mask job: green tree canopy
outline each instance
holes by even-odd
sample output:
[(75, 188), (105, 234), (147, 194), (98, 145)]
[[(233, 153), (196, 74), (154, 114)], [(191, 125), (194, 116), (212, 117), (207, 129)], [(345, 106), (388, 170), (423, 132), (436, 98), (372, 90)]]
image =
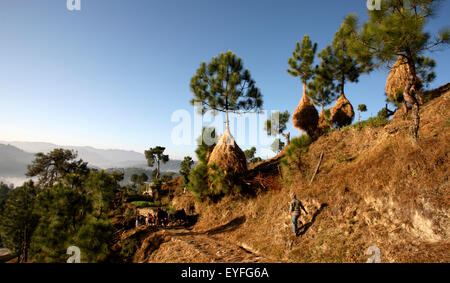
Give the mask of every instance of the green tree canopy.
[(410, 131), (410, 137), (414, 140), (418, 140), (418, 132), (420, 124), (419, 105), (418, 98), (421, 94), (421, 89), (414, 89), (417, 84), (417, 59), (425, 52), (433, 49), (440, 45), (448, 45), (450, 42), (450, 29), (448, 26), (444, 28), (433, 38), (429, 32), (425, 31), (425, 26), (436, 13), (441, 1), (437, 0), (406, 0), (402, 1), (394, 0), (382, 0), (380, 10), (368, 11), (369, 19), (360, 29), (357, 15), (350, 15), (346, 17), (345, 24), (351, 32), (350, 44), (349, 46), (350, 52), (361, 58), (367, 58), (372, 57), (375, 61), (375, 66), (381, 66), (394, 61), (401, 55), (406, 59), (410, 72), (406, 86), (403, 90), (403, 98), (405, 102), (411, 104), (413, 110)]
[(257, 163), (263, 160), (259, 157), (255, 157), (256, 151), (257, 151), (256, 147), (252, 147), (251, 149), (243, 151), (246, 157), (248, 163)]
[(333, 98), (345, 93), (345, 86), (346, 82), (358, 82), (359, 76), (364, 72), (370, 70), (371, 65), (371, 61), (368, 57), (363, 60), (357, 56), (349, 52), (348, 47), (351, 38), (352, 30), (349, 26), (343, 23), (340, 28), (336, 33), (332, 43), (319, 53), (319, 58), (321, 58), (321, 64), (318, 70), (319, 76), (317, 77), (322, 78), (321, 82), (329, 87), (324, 89), (331, 90)]
[(7, 248), (14, 254), (18, 256), (18, 262), (27, 262), (29, 254), (31, 238), (40, 218), (34, 210), (37, 197), (39, 191), (32, 181), (29, 181), (22, 186), (15, 189), (11, 192), (8, 199), (5, 203), (0, 219), (0, 235), (3, 245)]
[(184, 159), (181, 164), (181, 168), (179, 172), (182, 178), (184, 184), (186, 187), (189, 181), (189, 176), (191, 169), (191, 168), (194, 163), (193, 159), (189, 156), (185, 156)]
[(281, 113), (278, 111), (271, 113), (271, 118), (266, 121), (264, 129), (268, 134), (270, 136), (276, 135), (276, 136), (280, 134), (281, 135), (286, 138), (288, 145), (290, 142), (290, 133), (284, 133), (287, 129), (287, 125), (289, 121), (290, 117), (290, 113), (286, 110), (285, 112)]
[(198, 103), (202, 105), (202, 114), (208, 110), (213, 110), (215, 113), (222, 112), (226, 113), (226, 124), (229, 129), (229, 121), (228, 112), (240, 113), (259, 110), (263, 105), (262, 95), (257, 87), (248, 70), (243, 68), (242, 59), (237, 57), (233, 52), (229, 51), (212, 58), (208, 64), (202, 62), (196, 73), (191, 80), (190, 87), (194, 97), (191, 101), (192, 106)]
[(362, 104), (358, 105), (358, 123), (360, 120), (360, 113), (362, 112), (366, 112), (367, 110), (367, 106), (365, 104)]
[(331, 104), (335, 100), (337, 96), (335, 92), (335, 86), (333, 82), (330, 70), (327, 66), (325, 61), (322, 59), (320, 65), (315, 67), (315, 73), (312, 81), (308, 83), (308, 88), (309, 90), (308, 95), (312, 101), (315, 106), (320, 106), (323, 112), (325, 107)]
[(153, 167), (156, 163), (157, 169), (156, 167), (155, 179), (159, 179), (160, 169), (160, 164), (161, 162), (165, 164), (169, 161), (169, 156), (164, 154), (164, 152), (166, 148), (165, 147), (157, 146), (158, 147), (150, 148), (151, 149), (145, 151), (145, 156), (147, 160), (147, 163), (149, 167)]
[(59, 180), (63, 178), (68, 174), (77, 174), (81, 176), (87, 176), (89, 173), (89, 169), (86, 162), (81, 159), (77, 160), (77, 155), (74, 151), (62, 149), (55, 149), (47, 154), (41, 153), (37, 153), (36, 156), (31, 165), (28, 165), (28, 170), (26, 174), (27, 177), (38, 177), (38, 185), (42, 188), (52, 186)]
[(308, 35), (305, 35), (301, 43), (299, 42), (296, 43), (296, 47), (293, 53), (292, 52), (292, 57), (288, 59), (289, 68), (287, 71), (289, 74), (295, 77), (299, 77), (304, 86), (312, 78), (314, 74), (314, 70), (313, 65), (317, 48), (317, 43), (312, 43)]

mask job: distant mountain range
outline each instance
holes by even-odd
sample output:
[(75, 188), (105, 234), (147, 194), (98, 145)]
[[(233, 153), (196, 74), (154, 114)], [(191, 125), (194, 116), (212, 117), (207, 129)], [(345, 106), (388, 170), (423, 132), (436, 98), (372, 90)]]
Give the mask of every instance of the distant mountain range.
[[(78, 153), (78, 157), (87, 162), (90, 166), (104, 169), (117, 168), (121, 169), (126, 168), (134, 168), (149, 169), (144, 154), (132, 151), (110, 149), (106, 150), (85, 146), (62, 146), (50, 143), (34, 142), (10, 142), (0, 141), (0, 181), (15, 183), (11, 178), (19, 178), (21, 183), (28, 166), (34, 158), (34, 154), (40, 152), (47, 153), (57, 148), (61, 148), (73, 150)], [(165, 164), (161, 164), (161, 172), (178, 172), (180, 169), (181, 160), (171, 160)]]

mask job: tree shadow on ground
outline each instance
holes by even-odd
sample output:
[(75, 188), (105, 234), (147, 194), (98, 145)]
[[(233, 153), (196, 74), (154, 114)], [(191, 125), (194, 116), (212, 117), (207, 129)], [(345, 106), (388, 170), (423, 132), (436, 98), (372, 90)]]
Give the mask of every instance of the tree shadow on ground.
[(230, 232), (235, 230), (241, 226), (246, 220), (246, 216), (240, 216), (242, 217), (238, 217), (232, 220), (228, 223), (212, 229), (205, 232), (205, 234), (209, 235), (213, 235), (226, 232)]
[(311, 221), (306, 224), (305, 224), (297, 230), (297, 236), (303, 236), (315, 222), (317, 217), (318, 216), (320, 215), (324, 208), (328, 207), (328, 205), (327, 203), (323, 203), (318, 210), (314, 213), (312, 218)]
[(234, 219), (229, 222), (228, 223), (203, 232), (183, 232), (175, 234), (174, 236), (183, 236), (202, 235), (214, 235), (222, 233), (229, 232), (233, 231), (239, 228), (246, 220), (246, 216), (242, 216)]

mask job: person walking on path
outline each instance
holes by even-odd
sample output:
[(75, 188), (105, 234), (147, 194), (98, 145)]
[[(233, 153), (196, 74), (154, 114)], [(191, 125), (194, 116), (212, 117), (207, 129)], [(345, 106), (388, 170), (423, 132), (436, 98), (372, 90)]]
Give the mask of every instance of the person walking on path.
[[(303, 205), (300, 200), (297, 199), (295, 193), (292, 193), (290, 194), (291, 200), (289, 204), (290, 208), (290, 212), (292, 217), (293, 231), (294, 235), (297, 235), (297, 226), (298, 218), (300, 217), (301, 211), (302, 209), (307, 215), (308, 213)], [(303, 225), (301, 221), (300, 223)]]

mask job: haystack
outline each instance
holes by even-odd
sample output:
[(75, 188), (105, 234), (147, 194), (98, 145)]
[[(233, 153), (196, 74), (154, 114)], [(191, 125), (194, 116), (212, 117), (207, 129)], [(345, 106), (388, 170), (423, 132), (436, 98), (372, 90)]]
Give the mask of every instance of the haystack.
[(350, 102), (345, 96), (343, 92), (340, 97), (338, 99), (334, 107), (330, 109), (330, 120), (340, 128), (344, 126), (349, 125), (352, 123), (354, 116), (355, 115), (353, 107)]
[[(403, 91), (408, 81), (410, 73), (410, 68), (405, 57), (403, 56), (399, 56), (396, 62), (392, 67), (386, 83), (385, 90), (388, 96), (389, 100), (396, 102), (401, 102), (401, 98), (403, 94)], [(419, 90), (423, 87), (421, 81), (416, 75), (416, 84), (414, 87), (415, 90)]]
[(231, 134), (228, 127), (225, 132), (218, 140), (218, 142), (211, 154), (209, 158), (208, 166), (210, 166), (214, 164), (222, 170), (235, 175), (241, 175), (247, 173), (247, 163), (246, 158), (244, 153), (237, 144)]
[(306, 87), (304, 84), (303, 89), (303, 95), (301, 100), (299, 104), (293, 114), (292, 121), (294, 126), (299, 129), (307, 132), (311, 136), (313, 135), (317, 128), (319, 118), (318, 113), (316, 109), (306, 94)]

